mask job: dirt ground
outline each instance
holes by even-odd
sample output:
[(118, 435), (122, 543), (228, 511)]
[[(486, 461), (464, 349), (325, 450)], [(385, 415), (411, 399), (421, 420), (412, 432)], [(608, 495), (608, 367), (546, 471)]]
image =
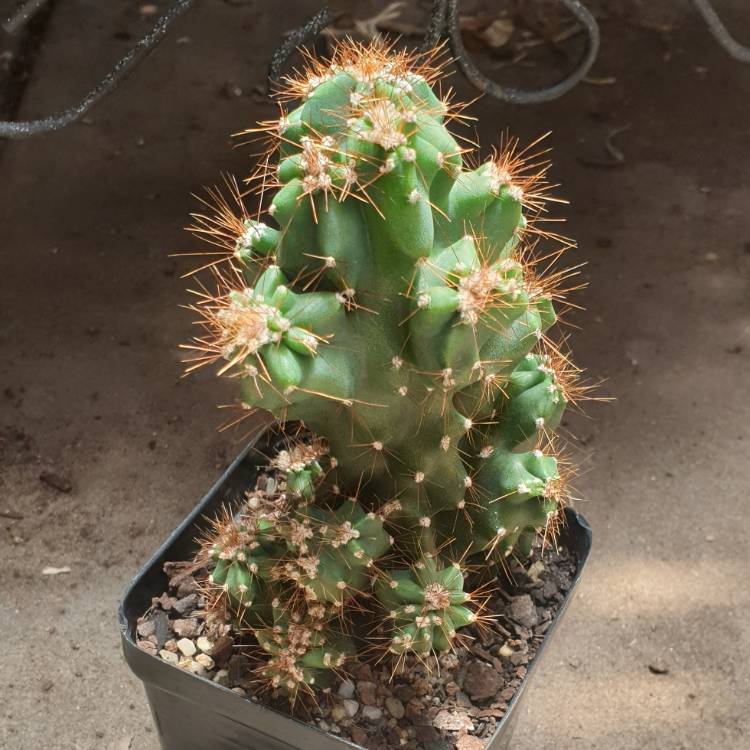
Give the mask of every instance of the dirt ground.
[[(555, 161), (553, 176), (571, 202), (567, 231), (580, 242), (570, 262), (589, 261), (573, 345), (579, 361), (618, 401), (590, 409), (591, 419), (570, 418), (584, 464), (576, 485), (595, 534), (595, 553), (570, 612), (523, 707), (513, 750), (737, 749), (750, 743), (750, 606), (747, 497), (749, 448), (750, 268), (750, 68), (734, 62), (719, 48), (685, 0), (603, 3), (603, 46), (592, 80), (557, 102), (523, 109), (484, 98), (474, 106), (482, 142), (490, 145), (506, 126), (525, 142), (550, 129)], [(0, 513), (0, 745), (7, 750), (156, 750), (158, 745), (142, 690), (121, 659), (115, 615), (118, 598), (132, 575), (238, 450), (237, 435), (217, 434), (218, 405), (232, 402), (232, 387), (207, 373), (182, 381), (178, 345), (190, 332), (180, 263), (169, 255), (195, 246), (181, 229), (192, 206), (190, 194), (228, 170), (247, 172), (250, 152), (232, 149), (228, 135), (274, 112), (257, 88), (281, 31), (318, 8), (314, 2), (292, 2), (272, 15), (261, 2), (234, 3), (206, 0), (187, 15), (148, 61), (86, 120), (63, 132), (0, 147)], [(58, 0), (21, 109), (23, 116), (46, 113), (79, 97), (146, 25), (136, 1)], [(741, 0), (723, 0), (727, 22), (749, 38)], [(608, 167), (607, 137), (623, 156), (622, 164)], [(45, 566), (70, 567), (69, 574), (41, 575)], [(462, 78), (455, 78), (460, 96), (473, 95)], [(379, 4), (355, 5), (364, 17)]]

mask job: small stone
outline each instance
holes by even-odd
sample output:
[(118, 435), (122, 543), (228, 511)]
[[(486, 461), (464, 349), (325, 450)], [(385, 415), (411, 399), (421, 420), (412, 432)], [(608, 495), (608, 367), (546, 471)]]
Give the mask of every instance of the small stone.
[(154, 656), (157, 656), (158, 650), (156, 644), (151, 641), (147, 640), (138, 640), (137, 645), (140, 649)]
[(418, 677), (413, 680), (412, 686), (416, 691), (417, 695), (421, 696), (425, 696), (431, 693), (431, 686), (428, 680), (421, 677)]
[(191, 638), (195, 636), (199, 630), (200, 624), (196, 619), (190, 618), (188, 619), (175, 619), (171, 624), (173, 630), (176, 635), (182, 638)]
[(537, 581), (541, 573), (545, 570), (545, 564), (540, 560), (533, 563), (527, 570), (527, 574), (532, 581)]
[(341, 704), (335, 704), (331, 710), (331, 717), (333, 721), (337, 723), (343, 721), (347, 717), (347, 713), (344, 706)]
[(456, 750), (484, 750), (486, 742), (478, 737), (470, 735), (466, 735), (459, 738), (456, 744)]
[(366, 663), (361, 663), (355, 668), (354, 675), (357, 680), (370, 681), (370, 683), (373, 679), (373, 673), (370, 664)]
[(457, 683), (452, 681), (445, 684), (445, 691), (448, 696), (452, 697), (456, 695), (459, 691), (459, 687)]
[(170, 623), (168, 618), (166, 612), (159, 610), (154, 613), (154, 618), (155, 634), (157, 647), (162, 649), (171, 638), (171, 634)]
[(441, 667), (446, 670), (455, 670), (459, 665), (459, 659), (457, 654), (451, 651), (444, 654), (439, 659)]
[(175, 601), (172, 605), (172, 609), (183, 615), (189, 611), (197, 607), (199, 598), (198, 594), (194, 593)]
[(405, 707), (401, 701), (392, 697), (388, 697), (385, 701), (385, 706), (388, 711), (394, 718), (399, 719), (403, 718), (405, 714)]
[(197, 580), (192, 576), (188, 576), (183, 580), (181, 581), (177, 587), (177, 597), (182, 598), (187, 597), (188, 595), (200, 592), (200, 587)]
[(176, 598), (171, 596), (165, 591), (159, 598), (155, 600), (161, 607), (162, 609), (166, 611), (170, 610), (177, 600)]
[(360, 707), (358, 702), (354, 700), (350, 699), (345, 699), (343, 702), (343, 707), (346, 714), (350, 718), (355, 717)]
[(204, 676), (206, 671), (204, 666), (198, 662), (194, 660), (190, 660), (190, 664), (188, 666), (188, 670), (199, 676)]
[(434, 726), (428, 725), (417, 725), (415, 728), (415, 735), (418, 740), (424, 743), (439, 741), (441, 738), (439, 732)]
[(243, 688), (239, 687), (235, 687), (231, 688), (232, 692), (242, 696), (246, 696), (246, 692)]
[(470, 708), (473, 706), (472, 699), (463, 691), (459, 690), (455, 696), (455, 700), (458, 706), (465, 708)]
[(376, 706), (367, 705), (362, 708), (362, 717), (368, 721), (374, 723), (378, 721), (382, 718), (383, 714), (382, 710)]
[(549, 580), (544, 583), (541, 594), (542, 593), (543, 599), (550, 600), (558, 593), (558, 588), (554, 581)]
[(509, 646), (507, 642), (499, 648), (497, 652), (500, 657), (507, 659), (509, 659), (513, 652), (513, 649)]
[(350, 731), (352, 740), (358, 745), (362, 746), (366, 743), (368, 739), (368, 735), (367, 731), (360, 727), (356, 726), (352, 726)]
[(163, 648), (168, 651), (175, 653), (177, 652), (177, 642), (173, 639), (169, 639), (163, 644)]
[(423, 718), (424, 706), (418, 698), (414, 698), (406, 704), (406, 714), (407, 718), (416, 721), (419, 719)]
[(179, 658), (177, 654), (171, 651), (165, 650), (167, 649), (163, 649), (159, 652), (159, 656), (165, 661), (176, 666), (179, 664)]
[(432, 724), (438, 729), (444, 731), (473, 731), (474, 725), (470, 718), (464, 711), (443, 709), (435, 717)]
[(191, 657), (196, 654), (197, 650), (195, 643), (191, 640), (187, 638), (181, 638), (177, 643), (177, 647), (183, 655), (187, 657)]
[(137, 628), (137, 632), (140, 637), (144, 639), (155, 633), (155, 625), (154, 621), (150, 620), (145, 620), (138, 623)]
[(196, 644), (198, 649), (204, 653), (209, 654), (212, 650), (214, 645), (206, 636), (202, 636), (197, 639)]
[(357, 683), (357, 693), (362, 703), (373, 707), (377, 702), (376, 685), (372, 682), (362, 680)]
[(204, 653), (200, 653), (195, 657), (195, 661), (203, 666), (207, 670), (211, 670), (215, 667), (215, 663), (213, 659), (208, 655)]
[(538, 615), (531, 597), (527, 594), (514, 598), (510, 605), (510, 618), (520, 625), (527, 628), (531, 628), (538, 623)]
[(218, 670), (213, 679), (214, 682), (224, 687), (229, 687), (229, 670), (226, 669)]
[(355, 691), (355, 687), (354, 683), (349, 680), (343, 680), (340, 684), (338, 690), (338, 695), (345, 699), (350, 699), (354, 697)]
[(412, 686), (403, 684), (397, 686), (393, 691), (397, 698), (401, 700), (404, 703), (408, 703), (411, 699), (415, 697), (416, 692)]
[(476, 661), (469, 665), (464, 678), (463, 688), (470, 697), (476, 700), (483, 700), (495, 696), (503, 686), (503, 681), (501, 675), (491, 666), (482, 662)]

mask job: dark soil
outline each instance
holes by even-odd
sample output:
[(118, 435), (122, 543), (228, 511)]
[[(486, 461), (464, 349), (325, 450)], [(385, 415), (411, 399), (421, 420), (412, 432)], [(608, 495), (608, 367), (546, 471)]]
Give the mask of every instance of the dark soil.
[(387, 750), (398, 747), (410, 750), (481, 750), (490, 739), (510, 703), (570, 587), (578, 564), (572, 552), (562, 548), (536, 549), (529, 561), (510, 560), (495, 582), (486, 611), (495, 617), (484, 627), (472, 626), (461, 631), (468, 638), (456, 651), (427, 659), (410, 656), (397, 672), (389, 659), (349, 664), (347, 677), (335, 689), (316, 693), (314, 701), (299, 701), (293, 708), (282, 695), (271, 695), (257, 682), (258, 648), (206, 609), (200, 586), (209, 572), (200, 561), (169, 562), (163, 567), (169, 579), (169, 589), (153, 599), (151, 607), (137, 624), (138, 646), (151, 654), (250, 698), (307, 721), (370, 750)]

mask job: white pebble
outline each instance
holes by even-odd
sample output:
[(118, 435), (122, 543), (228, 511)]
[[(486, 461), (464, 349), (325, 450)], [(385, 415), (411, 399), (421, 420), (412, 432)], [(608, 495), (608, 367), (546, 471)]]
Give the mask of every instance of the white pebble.
[(200, 653), (195, 657), (195, 661), (201, 665), (207, 670), (211, 670), (214, 668), (215, 664), (214, 660), (208, 655), (204, 653)]
[(359, 709), (359, 704), (356, 700), (347, 699), (343, 701), (344, 709), (347, 715), (351, 718), (355, 717)]
[(177, 641), (177, 646), (180, 651), (184, 656), (188, 657), (192, 657), (196, 653), (197, 649), (195, 643), (191, 640), (187, 638), (183, 638)]
[(163, 649), (159, 652), (159, 656), (165, 661), (176, 666), (179, 662), (179, 658), (177, 654), (167, 650)]
[(353, 698), (355, 691), (355, 687), (354, 683), (348, 680), (345, 680), (340, 683), (338, 690), (338, 694), (345, 699), (349, 699)]
[(197, 639), (196, 643), (199, 650), (205, 653), (207, 653), (212, 650), (213, 644), (207, 637), (202, 636)]
[(365, 706), (362, 710), (362, 716), (367, 720), (373, 723), (379, 721), (382, 717), (382, 711), (380, 708), (373, 706)]

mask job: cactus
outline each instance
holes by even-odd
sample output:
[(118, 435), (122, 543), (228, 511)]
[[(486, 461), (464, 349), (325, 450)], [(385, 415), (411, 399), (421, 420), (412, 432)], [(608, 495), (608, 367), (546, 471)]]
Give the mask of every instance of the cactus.
[[(344, 643), (340, 625), (329, 625), (352, 603), (375, 592), (390, 620), (389, 649), (396, 654), (448, 649), (458, 629), (476, 620), (474, 597), (464, 589), (463, 559), (498, 565), (510, 554), (528, 555), (538, 532), (554, 529), (567, 492), (552, 434), (567, 404), (584, 393), (569, 357), (546, 334), (557, 318), (553, 302), (565, 306), (571, 272), (544, 273), (569, 242), (544, 257), (534, 257), (538, 238), (562, 239), (542, 229), (547, 194), (546, 163), (511, 142), (474, 168), (448, 126), (462, 118), (461, 109), (433, 91), (442, 74), (434, 55), (422, 58), (381, 45), (363, 46), (346, 41), (327, 62), (310, 61), (307, 71), (288, 81), (281, 93), (281, 117), (258, 128), (270, 135), (271, 146), (257, 173), (267, 217), (250, 218), (235, 188), (236, 210), (220, 196), (217, 216), (197, 215), (194, 229), (221, 247), (225, 266), (211, 260), (218, 291), (199, 290), (198, 312), (204, 332), (188, 346), (196, 352), (191, 368), (219, 361), (221, 373), (239, 378), (245, 408), (266, 410), (281, 420), (300, 420), (318, 440), (294, 443), (272, 461), (285, 480), (283, 513), (267, 513), (268, 498), (230, 523), (229, 545), (213, 535), (214, 582), (271, 657), (264, 676), (291, 693), (343, 664), (349, 647), (336, 644), (327, 658), (325, 645)], [(376, 562), (389, 550), (397, 567), (384, 572)], [(301, 622), (313, 640), (299, 648), (296, 632)], [(311, 605), (326, 607), (325, 617), (312, 618), (303, 610)]]
[(329, 687), (337, 671), (341, 668), (354, 649), (351, 639), (325, 621), (325, 607), (318, 605), (307, 607), (305, 611), (283, 609), (280, 600), (274, 600), (273, 626), (266, 628), (258, 628), (254, 632), (260, 646), (270, 656), (260, 670), (260, 674), (272, 688), (280, 688), (294, 697), (301, 688), (311, 692), (313, 687)]
[(388, 617), (393, 620), (393, 632), (389, 649), (394, 653), (401, 654), (411, 651), (418, 653), (441, 652), (449, 649), (456, 635), (456, 630), (478, 620), (477, 612), (465, 606), (473, 597), (463, 590), (464, 577), (460, 564), (451, 564), (446, 567), (439, 567), (435, 558), (426, 558), (424, 562), (418, 561), (411, 570), (403, 569), (392, 571), (376, 584), (376, 592), (379, 600), (388, 610)]

